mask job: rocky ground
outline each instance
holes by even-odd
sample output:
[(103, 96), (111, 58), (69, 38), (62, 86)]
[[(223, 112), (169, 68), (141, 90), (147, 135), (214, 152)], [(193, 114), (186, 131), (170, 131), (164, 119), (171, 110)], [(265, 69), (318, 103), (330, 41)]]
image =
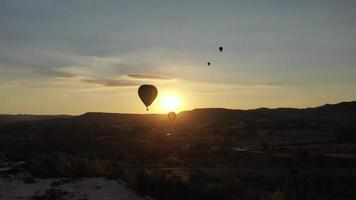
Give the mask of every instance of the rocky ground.
[(98, 199), (105, 200), (109, 200), (113, 199), (118, 200), (140, 200), (144, 199), (126, 188), (124, 183), (121, 183), (115, 180), (111, 180), (101, 177), (67, 178), (48, 178), (44, 179), (31, 176), (31, 174), (22, 167), (26, 164), (23, 162), (18, 162), (0, 161), (0, 199), (3, 200), (27, 199), (38, 200), (67, 200), (71, 199), (76, 200), (94, 200)]

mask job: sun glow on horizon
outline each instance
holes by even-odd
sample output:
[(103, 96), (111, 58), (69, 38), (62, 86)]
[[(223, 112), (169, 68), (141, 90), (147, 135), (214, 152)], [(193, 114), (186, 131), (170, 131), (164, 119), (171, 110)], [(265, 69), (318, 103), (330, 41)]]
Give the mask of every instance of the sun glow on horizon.
[(160, 108), (165, 111), (168, 112), (174, 111), (175, 112), (177, 111), (180, 105), (180, 100), (176, 95), (172, 94), (169, 94), (165, 95), (160, 99), (159, 104)]

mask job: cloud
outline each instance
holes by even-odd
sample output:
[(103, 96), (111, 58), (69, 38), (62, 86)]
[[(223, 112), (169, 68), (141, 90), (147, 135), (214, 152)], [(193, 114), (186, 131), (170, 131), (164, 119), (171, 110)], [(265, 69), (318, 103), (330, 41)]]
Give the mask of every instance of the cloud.
[(108, 87), (123, 87), (134, 86), (138, 86), (139, 84), (135, 82), (126, 81), (113, 79), (101, 79), (87, 78), (83, 78), (85, 79), (80, 79), (81, 82), (92, 83), (102, 85)]
[(105, 87), (125, 87), (138, 86), (141, 84), (137, 81), (121, 79), (107, 78), (94, 77), (82, 76), (63, 76), (61, 77), (57, 77), (57, 80), (67, 81), (84, 83), (87, 84), (96, 84)]
[(139, 74), (128, 74), (127, 77), (134, 79), (151, 79), (166, 80), (173, 80), (172, 78), (164, 76), (159, 75), (155, 75)]
[(67, 66), (72, 66), (79, 62), (82, 57), (69, 55), (64, 53), (44, 49), (40, 49), (33, 47), (29, 47), (25, 46), (21, 48), (15, 45), (17, 47), (8, 48), (4, 47), (0, 47), (0, 72), (1, 70), (5, 73), (1, 73), (0, 76), (5, 75), (4, 78), (10, 77), (17, 80), (26, 79), (31, 79), (36, 78), (38, 79), (50, 77), (54, 78), (63, 77), (72, 77), (77, 76), (77, 73), (74, 73), (68, 70), (66, 70)]

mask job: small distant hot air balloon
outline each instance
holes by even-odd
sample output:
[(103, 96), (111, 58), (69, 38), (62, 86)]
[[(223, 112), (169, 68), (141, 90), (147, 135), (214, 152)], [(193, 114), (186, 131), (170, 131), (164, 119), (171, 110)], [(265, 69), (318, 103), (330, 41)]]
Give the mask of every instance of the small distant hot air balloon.
[(176, 113), (174, 112), (169, 112), (168, 115), (168, 119), (171, 121), (175, 121), (176, 117)]
[(212, 64), (209, 62), (207, 62), (207, 65), (210, 66)]
[(138, 94), (140, 98), (146, 107), (147, 112), (149, 109), (148, 107), (152, 104), (156, 97), (157, 97), (158, 91), (156, 87), (152, 85), (141, 85), (138, 90)]
[(223, 47), (221, 45), (219, 48), (220, 53), (221, 52), (223, 51)]

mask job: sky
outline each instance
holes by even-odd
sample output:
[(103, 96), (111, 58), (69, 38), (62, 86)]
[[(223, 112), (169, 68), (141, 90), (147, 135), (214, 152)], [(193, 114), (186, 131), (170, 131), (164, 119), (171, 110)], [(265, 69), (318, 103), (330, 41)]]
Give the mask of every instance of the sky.
[[(245, 109), (264, 107), (310, 107), (331, 103), (356, 100), (356, 1), (350, 0), (307, 0), (293, 1), (289, 0), (239, 1), (182, 0), (178, 1), (138, 0), (101, 0), (0, 0), (0, 113), (19, 114), (81, 114), (87, 112), (147, 113), (145, 107), (138, 97), (137, 90), (141, 84), (154, 84), (160, 91), (149, 113), (163, 113), (169, 111), (161, 107), (167, 95), (176, 96), (179, 101), (179, 107), (174, 111), (190, 110), (195, 108), (214, 107)], [(224, 47), (223, 53), (218, 52), (219, 45)]]

